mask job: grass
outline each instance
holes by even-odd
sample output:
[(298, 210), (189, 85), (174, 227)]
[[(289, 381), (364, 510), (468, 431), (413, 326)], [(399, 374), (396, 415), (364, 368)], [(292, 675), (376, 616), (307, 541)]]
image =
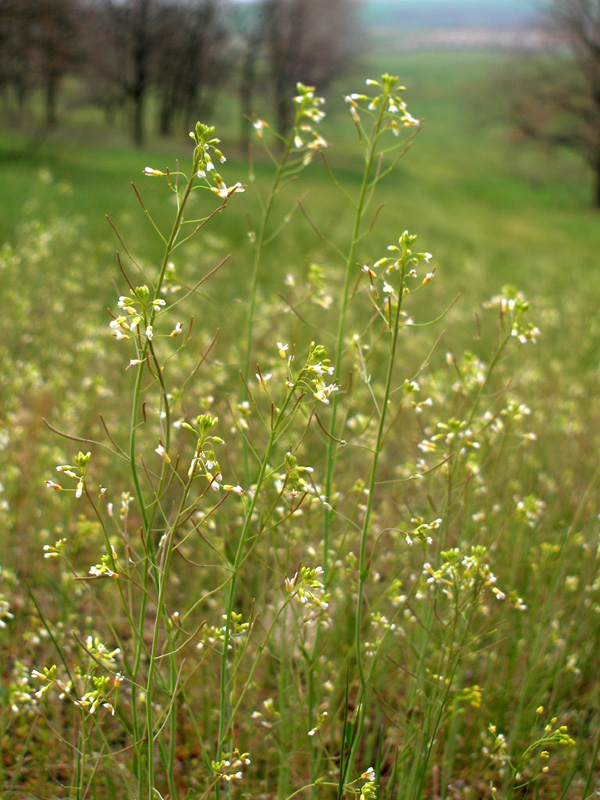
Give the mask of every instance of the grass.
[[(381, 179), (369, 215), (385, 202), (368, 237), (368, 215), (353, 233), (353, 212), (318, 157), (293, 181), (269, 196), (273, 167), (257, 147), (251, 183), (243, 157), (227, 144), (236, 122), (225, 99), (217, 110), (226, 181), (248, 183), (184, 250), (157, 236), (128, 183), (133, 179), (161, 231), (170, 231), (177, 208), (163, 178), (144, 178), (143, 167), (164, 169), (190, 142), (157, 142), (141, 154), (123, 144), (122, 134), (96, 129), (89, 144), (89, 111), (26, 156), (16, 133), (2, 132), (2, 251), (0, 266), (8, 325), (0, 349), (2, 419), (1, 450), (0, 643), (7, 654), (0, 687), (0, 774), (4, 797), (220, 799), (224, 796), (406, 798), (590, 798), (597, 789), (598, 695), (598, 422), (596, 412), (598, 337), (597, 214), (587, 206), (587, 177), (575, 161), (514, 145), (490, 87), (501, 60), (494, 54), (421, 53), (403, 56), (395, 66), (373, 56), (333, 94), (363, 89), (364, 79), (390, 68), (409, 86), (408, 106), (427, 121), (393, 175)], [(362, 159), (346, 104), (335, 100), (319, 130), (331, 143), (326, 162), (358, 206), (370, 149)], [(119, 294), (145, 318), (128, 342), (112, 340), (106, 308), (119, 318)], [(406, 249), (433, 251), (436, 277), (414, 292)], [(229, 261), (187, 301), (160, 286), (191, 287), (230, 253)], [(143, 282), (168, 304), (165, 313), (133, 288)], [(107, 212), (136, 260), (131, 263), (102, 215)], [(261, 207), (266, 235), (257, 255), (247, 234), (260, 230)], [(400, 246), (391, 274), (373, 264)], [(178, 200), (205, 215), (206, 201), (188, 199), (181, 184)], [(543, 330), (536, 347), (516, 341), (536, 336), (528, 317)], [(132, 287), (114, 264), (117, 247)], [(415, 256), (422, 281), (429, 256)], [(73, 440), (43, 428), (42, 416)], [(381, 146), (367, 125), (362, 141)], [(63, 492), (43, 489), (46, 480), (63, 484)], [(269, 236), (291, 214), (280, 236)], [(260, 277), (253, 289), (252, 259)]]

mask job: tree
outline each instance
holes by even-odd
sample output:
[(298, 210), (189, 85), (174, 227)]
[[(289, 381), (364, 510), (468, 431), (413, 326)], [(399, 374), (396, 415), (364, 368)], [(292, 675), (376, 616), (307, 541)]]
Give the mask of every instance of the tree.
[(32, 54), (31, 44), (33, 21), (33, 2), (26, 0), (22, 2), (15, 0), (6, 0), (0, 6), (0, 84), (7, 109), (16, 106), (16, 114), (19, 119), (24, 111), (27, 96), (33, 85)]
[(161, 5), (157, 17), (158, 32), (154, 70), (154, 81), (160, 94), (159, 132), (163, 135), (170, 134), (174, 119), (181, 118), (183, 129), (189, 131), (198, 117), (207, 114), (210, 99), (214, 98), (218, 87), (226, 76), (228, 59), (227, 44), (229, 33), (225, 26), (222, 0), (172, 0)]
[(275, 106), (275, 113), (278, 131), (283, 134), (290, 128), (292, 109), (289, 98), (298, 81), (317, 87), (322, 92), (331, 80), (348, 64), (352, 51), (351, 34), (354, 4), (353, 0), (264, 0), (263, 6), (266, 23), (265, 39)]
[(95, 83), (102, 82), (108, 89), (112, 104), (127, 100), (132, 106), (132, 120), (131, 125), (133, 141), (139, 147), (143, 146), (145, 139), (145, 108), (152, 75), (152, 65), (158, 40), (156, 21), (157, 3), (153, 0), (99, 0), (89, 19), (86, 48), (89, 59), (88, 67)]
[(553, 33), (560, 46), (554, 56), (538, 63), (535, 69), (521, 78), (518, 98), (513, 103), (513, 114), (519, 130), (523, 135), (548, 144), (570, 148), (584, 158), (592, 171), (594, 182), (593, 203), (600, 209), (600, 0), (550, 0), (546, 12)]
[(79, 16), (81, 12), (78, 6), (77, 0), (38, 0), (33, 35), (33, 41), (37, 63), (38, 81), (44, 90), (46, 123), (50, 127), (55, 126), (58, 120), (57, 113), (57, 100), (60, 83), (67, 72), (73, 69), (79, 57), (79, 53), (77, 41), (79, 28)]
[(0, 84), (7, 103), (12, 99), (16, 100), (17, 116), (22, 116), (28, 95), (37, 87), (41, 87), (44, 94), (46, 123), (50, 127), (57, 123), (57, 99), (60, 82), (66, 74), (74, 68), (78, 57), (77, 37), (81, 10), (77, 0), (1, 0), (0, 5)]

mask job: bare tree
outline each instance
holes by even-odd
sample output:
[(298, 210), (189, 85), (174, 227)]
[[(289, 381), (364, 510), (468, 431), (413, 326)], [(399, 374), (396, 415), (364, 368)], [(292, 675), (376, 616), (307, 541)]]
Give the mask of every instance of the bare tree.
[(38, 0), (33, 33), (33, 44), (35, 52), (38, 81), (44, 90), (46, 123), (50, 128), (57, 124), (57, 100), (60, 83), (66, 74), (73, 69), (79, 58), (78, 39), (80, 11), (77, 0)]
[(274, 97), (276, 119), (279, 132), (284, 133), (291, 124), (290, 94), (298, 81), (317, 86), (320, 91), (348, 64), (352, 51), (353, 0), (264, 0), (263, 6), (266, 48)]
[(225, 26), (222, 0), (172, 0), (163, 3), (157, 15), (158, 34), (154, 72), (154, 81), (160, 94), (159, 132), (164, 135), (170, 133), (173, 121), (179, 117), (185, 130), (189, 130), (197, 118), (207, 113), (209, 104), (228, 72), (227, 43), (229, 32)]
[(521, 134), (548, 144), (570, 148), (583, 157), (591, 169), (594, 179), (593, 203), (600, 208), (600, 0), (550, 0), (546, 7), (547, 16), (556, 40), (561, 46), (555, 55), (538, 62), (535, 68), (521, 76), (518, 95), (513, 102), (513, 114)]
[(131, 126), (133, 142), (139, 147), (143, 146), (145, 139), (145, 107), (151, 83), (152, 67), (157, 42), (157, 28), (156, 24), (157, 8), (156, 0), (98, 0), (93, 11), (89, 16), (86, 40), (86, 52), (88, 56), (88, 69), (91, 73), (95, 84), (101, 83), (109, 93), (112, 105), (126, 101), (131, 105)]
[(16, 101), (17, 115), (21, 117), (28, 95), (39, 86), (44, 92), (47, 126), (53, 126), (57, 120), (57, 97), (61, 79), (74, 67), (78, 55), (77, 42), (78, 21), (80, 12), (77, 0), (1, 0), (0, 5), (0, 83), (7, 102)]

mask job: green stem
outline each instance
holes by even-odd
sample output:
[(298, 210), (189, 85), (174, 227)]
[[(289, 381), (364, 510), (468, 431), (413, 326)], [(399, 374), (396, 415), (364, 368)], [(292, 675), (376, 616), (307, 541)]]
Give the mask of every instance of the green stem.
[[(365, 157), (365, 165), (362, 183), (356, 207), (352, 236), (346, 260), (344, 283), (336, 337), (336, 350), (334, 376), (339, 380), (341, 371), (345, 323), (349, 303), (350, 289), (355, 263), (356, 248), (360, 238), (361, 222), (368, 203), (368, 194), (373, 166), (377, 152), (377, 147), (384, 119), (388, 99), (385, 95), (380, 106), (379, 114), (368, 141)], [(335, 392), (331, 404), (330, 430), (332, 435), (328, 440), (325, 481), (325, 497), (331, 502), (337, 443), (336, 434), (338, 407), (338, 398)], [(308, 698), (309, 728), (313, 728), (316, 722), (315, 711), (317, 702), (315, 682), (316, 678), (314, 666), (320, 643), (320, 628), (317, 628), (308, 671)], [(333, 509), (325, 511), (324, 520), (322, 565), (324, 573), (324, 582), (327, 586), (329, 572), (329, 548), (330, 534), (334, 513)], [(311, 772), (311, 781), (315, 782), (317, 769), (316, 751), (317, 743), (311, 741), (310, 750)]]
[(366, 709), (368, 686), (363, 660), (361, 635), (363, 619), (364, 587), (369, 576), (370, 568), (367, 559), (367, 547), (379, 458), (383, 445), (388, 406), (394, 369), (403, 296), (404, 278), (404, 263), (402, 263), (396, 310), (391, 329), (389, 358), (381, 410), (369, 479), (367, 501), (361, 534), (358, 570), (359, 575), (355, 623), (355, 652), (360, 682), (360, 697), (355, 714), (355, 733), (353, 745), (347, 761), (346, 770), (352, 769), (360, 742), (360, 734), (363, 726)]

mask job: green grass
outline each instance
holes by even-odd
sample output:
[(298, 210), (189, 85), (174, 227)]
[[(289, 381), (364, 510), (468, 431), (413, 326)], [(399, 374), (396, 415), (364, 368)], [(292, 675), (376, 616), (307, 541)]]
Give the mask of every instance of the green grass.
[[(189, 164), (189, 138), (154, 141), (142, 153), (128, 146), (124, 130), (107, 130), (91, 109), (76, 112), (33, 153), (13, 130), (0, 134), (0, 239), (8, 243), (0, 254), (6, 332), (0, 342), (0, 523), (0, 646), (9, 656), (0, 669), (0, 786), (7, 797), (149, 799), (146, 775), (172, 800), (230, 796), (210, 765), (238, 745), (253, 756), (241, 789), (250, 797), (371, 798), (367, 769), (373, 766), (381, 800), (590, 798), (597, 789), (599, 619), (597, 459), (600, 437), (597, 415), (600, 282), (596, 265), (600, 231), (584, 169), (566, 153), (550, 154), (513, 142), (496, 88), (503, 58), (493, 53), (420, 53), (390, 58), (373, 55), (333, 87), (321, 133), (333, 143), (325, 158), (350, 196), (358, 197), (363, 166), (343, 95), (386, 70), (402, 78), (410, 111), (427, 122), (393, 175), (382, 179), (371, 213), (383, 202), (370, 236), (360, 239), (350, 261), (350, 303), (342, 334), (335, 323), (344, 295), (344, 265), (334, 252), (352, 239), (352, 210), (319, 158), (275, 196), (269, 231), (293, 211), (289, 224), (264, 248), (250, 343), (246, 341), (253, 252), (247, 224), (256, 229), (272, 166), (256, 148), (251, 182), (245, 158), (235, 150), (236, 109), (226, 97), (217, 104), (214, 121), (228, 160), (221, 170), (228, 184), (249, 184), (188, 248), (170, 252), (181, 284), (191, 286), (230, 252), (219, 274), (195, 297), (169, 308), (169, 325), (156, 319), (156, 361), (145, 362), (151, 340), (140, 333), (142, 363), (125, 368), (136, 351), (109, 335), (107, 307), (117, 316), (117, 296), (131, 293), (114, 259), (123, 249), (103, 216), (108, 213), (148, 278), (122, 257), (133, 283), (155, 284), (164, 250), (129, 184), (134, 181), (162, 231), (168, 232), (175, 210), (163, 179), (143, 177), (143, 169)], [(419, 325), (448, 313), (429, 327), (405, 326), (389, 337), (382, 268), (376, 268), (376, 296), (353, 263), (374, 265), (406, 229), (419, 235), (417, 247), (434, 253), (435, 279), (406, 297), (407, 311)], [(74, 673), (67, 697), (82, 696), (104, 667), (87, 635), (121, 648), (127, 680), (113, 695), (117, 717), (100, 707), (96, 716), (51, 692), (36, 703), (31, 670), (56, 663), (61, 680)], [(246, 496), (213, 494), (200, 474), (186, 507), (194, 435), (174, 421), (218, 414), (215, 449), (225, 481), (243, 486)], [(327, 347), (340, 389), (329, 404), (317, 403), (309, 380), (296, 403), (284, 379), (304, 364), (311, 339)], [(514, 284), (532, 300), (531, 320), (542, 329), (537, 346), (521, 346), (509, 333), (517, 311), (482, 306), (506, 284)], [(74, 489), (77, 480), (54, 469), (88, 448), (93, 452), (85, 487), (106, 486), (113, 510), (43, 488), (49, 478)], [(313, 574), (316, 601), (294, 604), (283, 579), (324, 562), (327, 575)], [(107, 551), (111, 543), (119, 561), (117, 580), (83, 578)], [(274, 479), (306, 495), (301, 516), (286, 516), (288, 497)], [(192, 336), (182, 353), (168, 333), (177, 320), (187, 329), (193, 316)], [(65, 537), (65, 558), (43, 560), (43, 549)], [(173, 544), (168, 563), (154, 557), (167, 532)], [(557, 726), (565, 724), (576, 746), (559, 745)], [(330, 477), (333, 512), (317, 497)], [(42, 416), (73, 438), (58, 437), (41, 424)], [(294, 473), (290, 452), (315, 473)], [(532, 743), (541, 738), (551, 757), (547, 763)], [(319, 602), (329, 592), (332, 625)], [(250, 628), (233, 631), (234, 610)], [(259, 386), (255, 365), (273, 378)], [(161, 462), (159, 438), (173, 458)], [(145, 705), (146, 679), (156, 706)], [(286, 352), (296, 354), (288, 375)]]

